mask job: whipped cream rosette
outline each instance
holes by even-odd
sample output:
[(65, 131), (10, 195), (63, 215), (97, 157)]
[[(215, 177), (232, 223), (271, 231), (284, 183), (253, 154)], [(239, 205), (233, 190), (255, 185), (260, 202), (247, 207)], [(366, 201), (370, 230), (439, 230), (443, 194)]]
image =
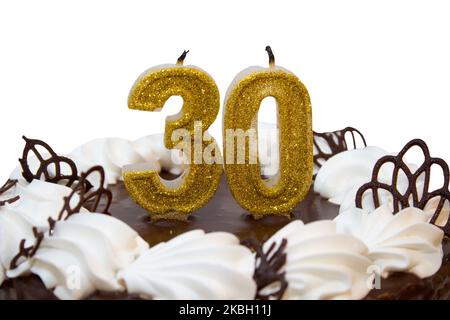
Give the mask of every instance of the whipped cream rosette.
[(414, 207), (406, 208), (394, 215), (386, 203), (372, 212), (357, 208), (349, 209), (339, 214), (335, 219), (339, 233), (352, 235), (365, 243), (368, 248), (368, 256), (372, 263), (379, 267), (379, 273), (386, 278), (393, 272), (403, 272), (412, 273), (421, 278), (429, 277), (438, 271), (441, 266), (443, 257), (442, 242), (444, 235), (443, 231), (429, 222), (431, 216), (424, 211)]
[[(353, 236), (338, 232), (335, 221), (329, 220), (324, 220), (310, 223), (305, 225), (300, 221), (293, 221), (279, 231), (263, 244), (263, 251), (267, 252), (272, 245), (280, 245), (284, 239), (287, 243), (285, 250), (286, 261), (279, 271), (284, 274), (288, 284), (281, 299), (295, 300), (302, 299), (360, 299), (365, 297), (370, 290), (367, 284), (368, 275), (367, 270), (371, 262), (367, 257), (367, 247), (363, 242)], [(262, 289), (261, 293), (267, 295), (277, 290), (278, 283), (274, 283)]]

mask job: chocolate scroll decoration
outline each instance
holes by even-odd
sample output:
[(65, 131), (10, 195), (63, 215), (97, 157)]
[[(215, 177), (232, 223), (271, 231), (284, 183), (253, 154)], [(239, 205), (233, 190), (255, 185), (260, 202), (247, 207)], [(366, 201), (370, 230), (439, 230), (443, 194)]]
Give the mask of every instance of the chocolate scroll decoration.
[[(22, 157), (19, 161), (22, 168), (22, 174), (26, 181), (31, 182), (34, 178), (39, 180), (42, 178), (46, 181), (52, 183), (62, 183), (69, 187), (71, 187), (75, 181), (79, 181), (76, 164), (72, 160), (66, 157), (57, 155), (48, 144), (40, 140), (34, 139), (29, 139), (23, 135), (23, 138), (26, 142)], [(28, 161), (29, 159), (30, 153), (33, 153), (39, 161), (39, 166), (34, 174), (31, 170)], [(38, 147), (43, 148), (48, 153), (48, 157), (46, 159), (44, 154), (39, 152)], [(63, 173), (63, 164), (68, 168), (69, 173)], [(49, 172), (52, 166), (54, 169), (54, 173)]]
[(33, 227), (32, 231), (35, 238), (35, 242), (32, 246), (26, 247), (25, 244), (26, 240), (22, 239), (19, 246), (19, 251), (17, 255), (11, 260), (10, 265), (10, 269), (14, 269), (18, 267), (19, 261), (21, 258), (28, 259), (34, 256), (37, 251), (39, 248), (44, 238), (44, 234), (43, 232), (39, 232), (37, 228)]
[[(326, 132), (320, 133), (314, 132), (314, 148), (315, 146), (314, 164), (317, 168), (321, 168), (323, 162), (327, 161), (331, 157), (341, 152), (348, 150), (348, 146), (345, 137), (348, 132), (352, 135), (353, 148), (356, 149), (357, 145), (355, 136), (359, 135), (365, 147), (367, 146), (366, 141), (362, 133), (358, 130), (349, 126), (344, 129), (332, 132)], [(326, 143), (331, 151), (331, 153), (326, 151), (322, 150), (318, 141), (321, 137)]]
[[(365, 193), (370, 190), (371, 191), (373, 203), (376, 208), (380, 206), (380, 201), (379, 190), (385, 190), (392, 196), (394, 214), (407, 207), (416, 207), (420, 209), (424, 209), (432, 198), (440, 199), (432, 217), (430, 223), (435, 224), (443, 209), (446, 201), (450, 202), (449, 179), (449, 168), (446, 162), (439, 158), (435, 158), (431, 157), (428, 147), (424, 141), (419, 139), (415, 139), (406, 144), (397, 156), (387, 155), (378, 160), (374, 167), (372, 175), (371, 181), (361, 186), (356, 195), (355, 203), (358, 208), (362, 208), (362, 200)], [(403, 159), (405, 155), (412, 147), (420, 147), (424, 157), (424, 163), (413, 173)], [(438, 166), (443, 170), (444, 181), (443, 186), (437, 190), (430, 190), (431, 167), (434, 165)], [(392, 163), (394, 166), (391, 183), (389, 184), (378, 181), (379, 173), (382, 167), (388, 163)], [(403, 192), (398, 189), (398, 182), (400, 173), (406, 177), (408, 184), (406, 191)], [(444, 226), (437, 226), (443, 229), (446, 235), (450, 237), (450, 219), (448, 219)], [(424, 179), (423, 187), (418, 188), (418, 180), (422, 175)]]
[[(4, 185), (0, 188), (0, 195), (1, 195), (6, 192), (12, 188), (17, 184), (17, 180), (14, 180), (8, 179)], [(6, 205), (7, 203), (10, 204), (18, 200), (20, 197), (21, 196), (17, 195), (13, 197), (5, 200), (1, 200), (0, 203), (0, 207)]]
[[(274, 241), (267, 251), (264, 253), (263, 246), (254, 240), (246, 240), (241, 243), (255, 251), (256, 256), (255, 263), (255, 272), (253, 277), (257, 285), (257, 290), (255, 299), (264, 300), (274, 299), (278, 300), (282, 299), (284, 293), (288, 287), (288, 283), (285, 277), (285, 272), (279, 272), (285, 264), (287, 257), (285, 251), (287, 244), (287, 239), (283, 239), (277, 249)], [(265, 294), (262, 291), (270, 285), (278, 283), (278, 287), (276, 291)]]

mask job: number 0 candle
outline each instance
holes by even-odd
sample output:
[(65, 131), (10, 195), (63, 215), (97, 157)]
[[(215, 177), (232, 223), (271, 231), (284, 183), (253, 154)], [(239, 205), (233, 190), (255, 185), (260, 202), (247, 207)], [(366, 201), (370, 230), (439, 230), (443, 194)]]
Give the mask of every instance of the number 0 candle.
[[(228, 183), (232, 193), (237, 202), (257, 218), (270, 214), (288, 215), (293, 209), (306, 195), (310, 187), (313, 171), (313, 140), (311, 106), (309, 95), (306, 88), (293, 73), (281, 67), (275, 65), (275, 60), (271, 48), (266, 46), (269, 57), (269, 68), (252, 67), (241, 72), (232, 83), (225, 100), (224, 119), (224, 143), (225, 167)], [(274, 97), (277, 103), (280, 157), (279, 173), (272, 177), (262, 179), (259, 161), (250, 162), (250, 139), (246, 139), (244, 143), (239, 143), (234, 137), (230, 137), (230, 132), (253, 130), (257, 129), (257, 116), (262, 100), (269, 96)], [(236, 157), (238, 153), (245, 154), (245, 163), (236, 163)]]
[(181, 176), (174, 180), (168, 181), (162, 179), (154, 168), (146, 166), (132, 166), (124, 168), (123, 177), (126, 188), (131, 197), (141, 206), (147, 210), (153, 219), (186, 219), (188, 214), (202, 207), (214, 194), (219, 184), (222, 170), (221, 157), (220, 152), (213, 138), (205, 142), (202, 135), (195, 137), (194, 132), (205, 132), (214, 121), (220, 108), (220, 99), (218, 89), (214, 81), (207, 73), (196, 67), (182, 65), (188, 51), (185, 51), (178, 60), (176, 65), (162, 65), (150, 69), (138, 78), (129, 95), (128, 105), (130, 109), (149, 111), (159, 111), (170, 96), (181, 96), (183, 100), (183, 105), (179, 114), (167, 117), (164, 138), (167, 149), (182, 148), (189, 163)]

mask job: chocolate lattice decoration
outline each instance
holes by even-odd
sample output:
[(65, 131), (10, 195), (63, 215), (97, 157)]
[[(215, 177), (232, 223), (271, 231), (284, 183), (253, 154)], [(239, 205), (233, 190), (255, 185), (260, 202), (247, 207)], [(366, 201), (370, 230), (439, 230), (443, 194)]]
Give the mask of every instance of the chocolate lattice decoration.
[[(357, 146), (355, 135), (359, 135), (365, 147), (367, 146), (366, 141), (362, 133), (358, 130), (349, 126), (344, 129), (332, 132), (327, 132), (319, 133), (315, 132), (313, 133), (314, 139), (314, 145), (318, 153), (314, 157), (314, 164), (320, 169), (322, 165), (319, 160), (326, 161), (333, 156), (337, 154), (348, 150), (348, 146), (345, 137), (349, 131), (352, 137), (353, 147), (356, 150)], [(319, 143), (317, 142), (317, 138), (321, 138), (325, 140), (331, 151), (331, 153), (325, 151), (321, 149)]]
[[(362, 200), (365, 192), (371, 190), (373, 203), (376, 208), (380, 206), (379, 189), (389, 192), (392, 196), (394, 214), (405, 208), (413, 206), (423, 210), (432, 198), (439, 198), (439, 202), (429, 223), (435, 224), (443, 209), (446, 201), (450, 202), (449, 179), (449, 168), (446, 162), (439, 158), (435, 158), (431, 157), (428, 147), (424, 141), (419, 139), (415, 139), (406, 144), (397, 156), (387, 155), (378, 160), (374, 167), (372, 175), (371, 181), (361, 186), (356, 195), (355, 203), (358, 208), (362, 208)], [(412, 147), (419, 147), (424, 155), (424, 163), (413, 173), (403, 159), (405, 155)], [(444, 177), (444, 182), (442, 187), (438, 189), (430, 191), (431, 166), (436, 165), (442, 169)], [(388, 163), (392, 163), (394, 166), (391, 183), (389, 184), (378, 181), (379, 173), (382, 167)], [(399, 191), (397, 185), (400, 173), (404, 174), (408, 182), (407, 190), (403, 192)], [(450, 237), (450, 218), (443, 227), (437, 226), (443, 229), (446, 235)], [(424, 178), (424, 185), (418, 191), (418, 180), (422, 175)]]
[[(23, 138), (26, 142), (22, 157), (19, 161), (23, 170), (22, 174), (26, 181), (31, 182), (34, 178), (39, 180), (43, 177), (45, 181), (52, 183), (64, 183), (66, 186), (71, 187), (75, 181), (80, 180), (75, 163), (70, 159), (66, 157), (57, 155), (48, 144), (40, 140), (34, 139), (29, 139), (23, 136)], [(34, 174), (31, 170), (28, 161), (31, 152), (33, 153), (39, 161), (39, 167)], [(44, 155), (39, 152), (38, 147), (39, 146), (49, 153), (49, 158), (44, 158)], [(63, 173), (62, 166), (64, 163), (69, 170), (69, 173)], [(54, 174), (49, 171), (52, 166), (54, 167)]]
[[(6, 192), (12, 188), (17, 184), (17, 180), (14, 180), (8, 179), (4, 185), (0, 188), (0, 195), (1, 195)], [(7, 203), (10, 204), (18, 200), (20, 197), (21, 196), (17, 195), (13, 197), (5, 200), (1, 200), (0, 203), (0, 207), (6, 205)]]
[[(255, 251), (256, 256), (255, 263), (255, 271), (253, 277), (257, 285), (257, 290), (255, 299), (264, 300), (268, 300), (272, 298), (279, 300), (281, 299), (288, 286), (288, 283), (285, 276), (285, 272), (280, 272), (281, 268), (286, 264), (287, 257), (285, 251), (287, 244), (287, 239), (283, 239), (276, 250), (276, 242), (272, 243), (267, 252), (264, 253), (263, 246), (254, 240), (247, 240), (242, 242), (242, 244)], [(262, 293), (263, 289), (269, 287), (267, 286), (278, 283), (279, 287), (276, 291), (266, 294)]]
[[(70, 194), (66, 197), (64, 197), (64, 205), (58, 216), (57, 221), (66, 219), (72, 215), (80, 212), (82, 206), (92, 212), (97, 212), (110, 215), (109, 210), (112, 200), (112, 195), (111, 191), (105, 188), (105, 176), (104, 169), (100, 166), (94, 166), (86, 172), (81, 174), (79, 183), (75, 186)], [(89, 176), (96, 173), (99, 174), (99, 187), (95, 190), (85, 188)], [(71, 204), (72, 200), (78, 194), (78, 200), (75, 205)], [(104, 207), (101, 211), (99, 208), (102, 199), (105, 199)], [(56, 221), (50, 221), (51, 230)]]

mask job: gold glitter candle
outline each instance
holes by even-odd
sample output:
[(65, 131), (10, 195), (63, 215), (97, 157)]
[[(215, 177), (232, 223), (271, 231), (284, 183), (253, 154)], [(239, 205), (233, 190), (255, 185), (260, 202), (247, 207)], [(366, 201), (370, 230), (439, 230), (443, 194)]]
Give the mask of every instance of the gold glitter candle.
[(170, 96), (180, 96), (184, 99), (181, 111), (176, 115), (167, 117), (164, 138), (165, 146), (169, 149), (182, 149), (185, 157), (189, 162), (181, 176), (174, 180), (168, 181), (161, 178), (158, 173), (149, 165), (142, 165), (125, 167), (123, 171), (123, 177), (126, 188), (131, 197), (141, 206), (146, 209), (154, 220), (161, 219), (172, 219), (183, 220), (192, 212), (202, 207), (214, 194), (220, 181), (222, 170), (221, 155), (216, 143), (212, 137), (210, 141), (204, 141), (202, 133), (206, 131), (216, 118), (220, 107), (219, 91), (213, 79), (204, 71), (194, 66), (182, 66), (187, 50), (178, 58), (177, 65), (164, 65), (152, 68), (139, 77), (130, 92), (128, 103), (130, 109), (149, 111), (159, 111)]
[[(309, 95), (307, 89), (293, 73), (283, 68), (275, 66), (275, 60), (270, 47), (265, 47), (269, 54), (269, 68), (253, 67), (242, 71), (233, 82), (229, 89), (226, 97), (223, 122), (225, 167), (228, 184), (235, 199), (242, 207), (252, 213), (255, 218), (260, 218), (266, 215), (289, 215), (293, 209), (308, 193), (312, 181), (313, 167), (313, 140), (311, 106)], [(230, 133), (242, 130), (246, 132), (250, 129), (257, 131), (257, 116), (262, 100), (269, 96), (274, 97), (277, 103), (278, 118), (280, 163), (278, 175), (262, 178), (258, 156), (251, 164), (250, 149), (250, 139), (246, 138), (244, 143), (240, 143)], [(236, 162), (237, 154), (245, 154), (245, 160), (244, 164)]]

